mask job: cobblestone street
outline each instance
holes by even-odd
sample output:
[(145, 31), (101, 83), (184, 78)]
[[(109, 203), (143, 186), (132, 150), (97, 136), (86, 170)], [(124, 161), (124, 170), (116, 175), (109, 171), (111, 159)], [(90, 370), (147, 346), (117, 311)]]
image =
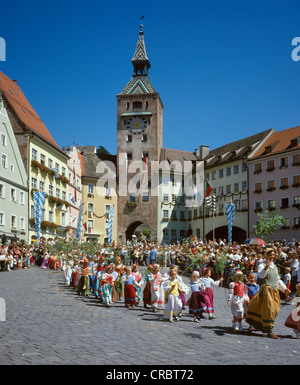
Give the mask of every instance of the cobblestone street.
[(115, 303), (111, 308), (104, 307), (94, 296), (84, 297), (78, 296), (74, 290), (65, 286), (63, 272), (46, 270), (34, 267), (24, 270), (0, 273), (1, 297), (6, 301), (6, 321), (1, 323), (0, 365), (66, 365), (70, 364), (103, 365), (188, 365), (215, 364), (219, 365), (232, 364), (248, 365), (261, 364), (282, 365), (299, 364), (300, 350), (300, 340), (292, 337), (292, 330), (284, 326), (285, 320), (294, 307), (290, 305), (282, 306), (275, 324), (275, 333), (279, 336), (278, 340), (269, 339), (260, 332), (237, 334), (231, 330), (231, 313), (226, 303), (227, 289), (214, 287), (216, 320), (203, 319), (199, 324), (193, 322), (186, 308), (180, 322), (171, 324), (163, 321), (163, 315), (161, 310), (156, 313), (146, 309), (141, 304), (134, 309), (125, 309), (122, 302)]

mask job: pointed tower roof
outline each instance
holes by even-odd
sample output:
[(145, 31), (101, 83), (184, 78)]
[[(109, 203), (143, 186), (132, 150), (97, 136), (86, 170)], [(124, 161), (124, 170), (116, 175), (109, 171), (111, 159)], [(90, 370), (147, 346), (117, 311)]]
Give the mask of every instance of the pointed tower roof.
[(139, 94), (143, 94), (156, 93), (156, 92), (149, 79), (148, 74), (148, 70), (151, 66), (147, 55), (144, 38), (143, 26), (141, 23), (140, 27), (139, 36), (137, 44), (134, 55), (131, 61), (134, 68), (134, 72), (130, 80), (120, 94), (120, 95)]
[(136, 48), (133, 59), (131, 61), (134, 67), (134, 76), (138, 75), (139, 74), (144, 75), (142, 74), (146, 75), (148, 74), (148, 70), (151, 66), (148, 58), (147, 55), (144, 38), (143, 26), (141, 23), (140, 27), (139, 36)]

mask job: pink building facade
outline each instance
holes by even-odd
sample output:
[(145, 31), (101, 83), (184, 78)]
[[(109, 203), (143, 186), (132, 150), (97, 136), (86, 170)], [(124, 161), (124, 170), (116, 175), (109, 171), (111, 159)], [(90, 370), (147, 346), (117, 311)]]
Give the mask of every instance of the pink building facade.
[(265, 241), (280, 240), (300, 239), (300, 126), (278, 132), (273, 133), (260, 150), (249, 162), (249, 230), (250, 236), (255, 237), (253, 227), (258, 219), (257, 213), (267, 210), (280, 214), (284, 219), (284, 224), (278, 228), (274, 234), (266, 236)]
[(66, 154), (70, 157), (67, 163), (68, 169), (68, 178), (70, 181), (67, 192), (68, 196), (68, 201), (70, 204), (68, 212), (68, 237), (76, 237), (76, 232), (78, 221), (79, 215), (79, 211), (82, 199), (81, 169), (80, 153), (76, 146), (72, 146), (66, 148)]

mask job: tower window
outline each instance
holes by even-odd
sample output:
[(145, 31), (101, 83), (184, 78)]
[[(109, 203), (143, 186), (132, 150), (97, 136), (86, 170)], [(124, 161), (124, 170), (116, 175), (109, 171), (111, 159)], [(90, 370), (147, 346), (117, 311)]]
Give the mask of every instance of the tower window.
[(143, 139), (142, 140), (143, 142), (147, 142), (147, 135), (143, 135)]
[(132, 135), (127, 135), (127, 142), (132, 142)]
[(138, 101), (137, 102), (133, 102), (133, 109), (136, 110), (141, 110), (142, 108), (142, 102)]
[(130, 104), (131, 103), (127, 102), (127, 110), (130, 108)]

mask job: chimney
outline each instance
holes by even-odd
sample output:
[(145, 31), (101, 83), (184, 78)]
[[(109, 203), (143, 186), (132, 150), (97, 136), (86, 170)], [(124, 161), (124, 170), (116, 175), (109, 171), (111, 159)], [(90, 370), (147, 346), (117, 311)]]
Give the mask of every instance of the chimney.
[(199, 149), (195, 149), (195, 153), (194, 151), (196, 157), (198, 158), (199, 156)]
[(209, 146), (203, 145), (202, 145), (198, 148), (200, 148), (200, 160), (204, 160), (209, 154)]

